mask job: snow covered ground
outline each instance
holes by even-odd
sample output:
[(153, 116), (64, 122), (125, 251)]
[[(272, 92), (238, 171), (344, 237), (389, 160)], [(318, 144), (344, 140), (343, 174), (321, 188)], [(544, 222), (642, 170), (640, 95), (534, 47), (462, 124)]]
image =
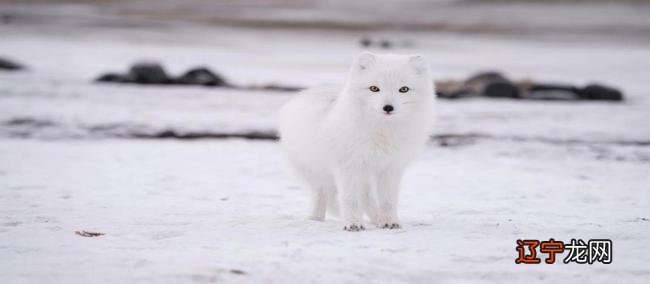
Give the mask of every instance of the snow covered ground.
[[(334, 218), (322, 222), (306, 221), (308, 196), (286, 172), (277, 146), (273, 141), (219, 140), (133, 139), (134, 134), (149, 134), (169, 130), (181, 133), (274, 132), (276, 111), (293, 93), (189, 87), (161, 87), (91, 83), (93, 78), (104, 71), (123, 71), (133, 62), (144, 59), (161, 61), (174, 75), (197, 65), (207, 65), (238, 85), (285, 84), (307, 86), (341, 81), (351, 59), (359, 50), (357, 33), (341, 31), (256, 30), (185, 25), (133, 27), (56, 25), (36, 24), (0, 25), (0, 54), (26, 64), (30, 70), (16, 73), (0, 72), (0, 283), (82, 282), (119, 283), (249, 282), (260, 283), (315, 282), (319, 283), (402, 282), (548, 282), (645, 283), (650, 276), (650, 213), (650, 117), (649, 45), (642, 43), (535, 41), (496, 36), (442, 34), (425, 32), (372, 32), (379, 36), (411, 41), (415, 45), (394, 52), (419, 52), (429, 57), (436, 78), (462, 77), (481, 69), (499, 69), (516, 78), (531, 77), (537, 80), (583, 84), (596, 80), (622, 88), (629, 100), (622, 103), (582, 102), (541, 102), (479, 99), (440, 102), (436, 134), (463, 138), (443, 148), (434, 140), (404, 178), (401, 211), (403, 230), (371, 229), (358, 233), (345, 232)], [(613, 240), (613, 264), (516, 265), (516, 239), (562, 240), (607, 238)], [(82, 230), (101, 232), (104, 236), (85, 238), (73, 233)]]
[[(64, 283), (103, 282), (270, 282), (504, 282), (543, 281), (612, 283), (624, 278), (631, 282), (644, 283), (650, 274), (648, 254), (641, 253), (650, 249), (647, 187), (650, 182), (647, 161), (639, 161), (635, 155), (650, 156), (650, 151), (618, 147), (595, 149), (590, 146), (557, 146), (540, 143), (486, 142), (455, 148), (429, 147), (405, 178), (401, 210), (403, 229), (394, 231), (371, 228), (361, 233), (341, 231), (341, 224), (330, 218), (324, 223), (305, 220), (309, 196), (284, 173), (276, 143), (233, 140), (220, 141), (64, 140), (53, 141), (2, 139), (0, 143), (0, 172), (2, 176), (0, 246), (3, 257), (0, 266), (3, 283), (36, 282), (43, 280)], [(609, 265), (564, 264), (516, 265), (515, 240), (522, 238), (547, 239), (553, 237), (557, 240), (611, 238), (614, 244), (614, 262)], [(97, 231), (107, 234), (93, 239), (74, 235), (75, 230)], [(233, 274), (232, 269), (246, 274)]]

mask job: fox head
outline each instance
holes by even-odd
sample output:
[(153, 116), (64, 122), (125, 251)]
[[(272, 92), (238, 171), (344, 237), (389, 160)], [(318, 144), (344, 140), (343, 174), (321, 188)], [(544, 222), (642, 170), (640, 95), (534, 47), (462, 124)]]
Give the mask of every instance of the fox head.
[(357, 111), (370, 112), (366, 115), (376, 115), (386, 119), (396, 119), (400, 117), (407, 117), (428, 108), (434, 98), (433, 82), (427, 61), (421, 55), (380, 55), (367, 52), (363, 52), (357, 57), (352, 66), (345, 87), (345, 99), (351, 101)]

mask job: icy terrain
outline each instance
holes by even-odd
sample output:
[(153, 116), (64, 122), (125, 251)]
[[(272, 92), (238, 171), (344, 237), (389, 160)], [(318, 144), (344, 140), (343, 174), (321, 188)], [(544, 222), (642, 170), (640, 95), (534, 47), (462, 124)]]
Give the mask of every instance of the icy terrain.
[[(293, 93), (189, 87), (162, 87), (92, 83), (92, 79), (104, 71), (123, 71), (132, 63), (145, 58), (162, 62), (174, 75), (201, 64), (217, 70), (232, 82), (242, 85), (277, 83), (305, 86), (341, 82), (351, 58), (360, 51), (356, 33), (211, 28), (187, 25), (138, 28), (105, 26), (85, 27), (23, 24), (0, 26), (0, 54), (26, 64), (30, 70), (14, 73), (0, 72), (0, 283), (127, 283), (242, 282), (265, 283), (312, 282), (325, 283), (402, 282), (488, 282), (645, 283), (650, 276), (650, 191), (650, 116), (649, 45), (638, 43), (529, 41), (507, 37), (421, 33), (384, 33), (380, 35), (412, 41), (415, 45), (395, 52), (419, 52), (429, 57), (436, 78), (461, 78), (480, 69), (499, 69), (516, 78), (531, 77), (537, 80), (583, 84), (596, 80), (623, 88), (629, 100), (622, 103), (584, 103), (487, 100), (439, 101), (436, 135), (456, 137), (440, 147), (441, 139), (435, 139), (404, 177), (401, 208), (402, 230), (374, 229), (358, 233), (345, 232), (333, 217), (323, 222), (306, 221), (308, 196), (286, 172), (276, 142), (235, 139), (177, 140), (135, 139), (139, 135), (173, 131), (180, 133), (275, 132), (275, 112)], [(559, 240), (608, 238), (613, 240), (613, 264), (515, 264), (517, 239)], [(91, 239), (74, 234), (80, 230), (106, 233)]]

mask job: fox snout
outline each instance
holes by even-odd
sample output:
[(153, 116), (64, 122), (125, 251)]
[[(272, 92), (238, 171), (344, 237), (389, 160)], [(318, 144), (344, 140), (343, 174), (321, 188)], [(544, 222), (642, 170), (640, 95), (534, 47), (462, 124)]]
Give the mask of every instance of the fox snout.
[(385, 104), (387, 105), (384, 105), (382, 109), (386, 115), (390, 115), (394, 111), (394, 107), (390, 104)]

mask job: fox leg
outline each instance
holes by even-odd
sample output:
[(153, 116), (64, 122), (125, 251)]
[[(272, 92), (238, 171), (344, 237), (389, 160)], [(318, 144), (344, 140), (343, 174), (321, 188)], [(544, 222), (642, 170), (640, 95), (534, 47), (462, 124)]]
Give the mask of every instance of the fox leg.
[(393, 229), (401, 228), (397, 212), (397, 207), (399, 196), (399, 187), (403, 171), (402, 169), (393, 168), (378, 176), (376, 189), (377, 209), (377, 225), (382, 228)]
[(378, 212), (376, 194), (375, 195), (376, 189), (376, 183), (372, 183), (367, 190), (363, 192), (361, 201), (364, 210), (371, 222), (378, 225)]
[(335, 178), (337, 190), (342, 217), (345, 223), (344, 230), (351, 231), (360, 231), (365, 229), (365, 228), (362, 222), (363, 210), (361, 202), (362, 198), (362, 194), (365, 190), (366, 184), (363, 174), (357, 174), (344, 170), (336, 171)]
[(311, 220), (319, 221), (323, 221), (326, 215), (328, 198), (325, 188), (320, 186), (312, 188), (311, 198), (312, 200), (312, 205), (310, 217)]

